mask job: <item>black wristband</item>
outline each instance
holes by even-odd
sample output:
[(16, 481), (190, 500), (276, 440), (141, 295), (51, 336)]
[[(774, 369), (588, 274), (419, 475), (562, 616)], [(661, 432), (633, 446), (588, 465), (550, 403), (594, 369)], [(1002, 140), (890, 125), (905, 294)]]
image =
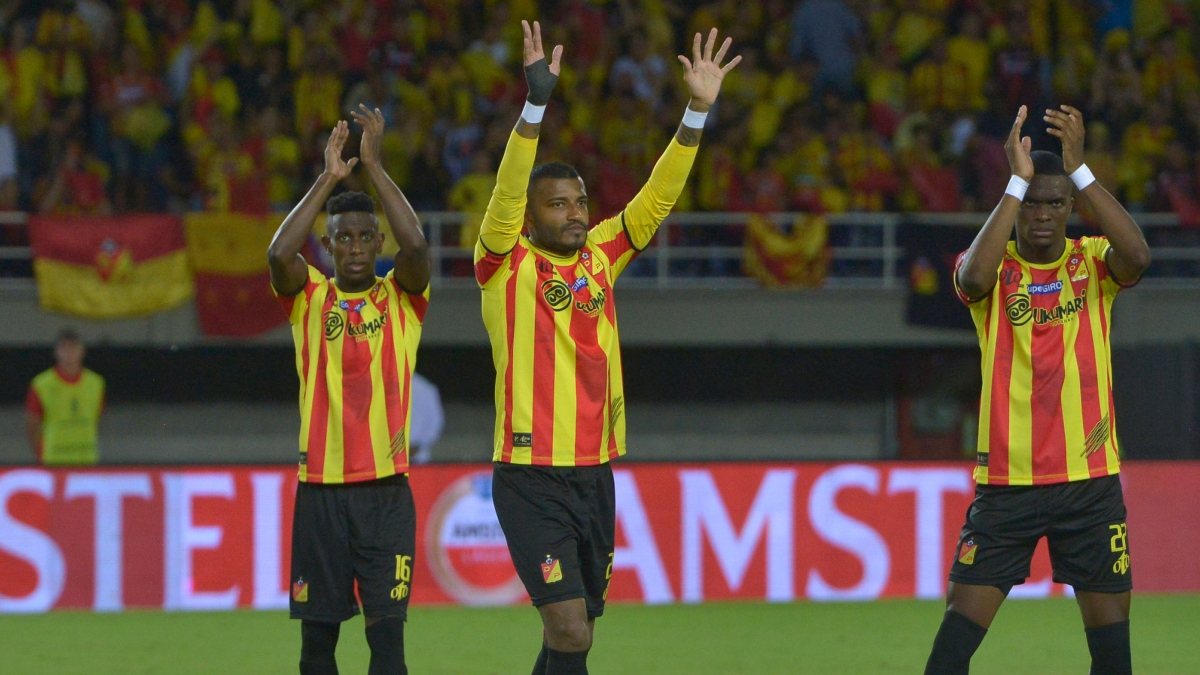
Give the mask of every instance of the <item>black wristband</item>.
[(527, 101), (535, 105), (543, 106), (548, 104), (551, 94), (559, 77), (550, 71), (547, 60), (543, 57), (537, 61), (524, 67), (528, 88)]

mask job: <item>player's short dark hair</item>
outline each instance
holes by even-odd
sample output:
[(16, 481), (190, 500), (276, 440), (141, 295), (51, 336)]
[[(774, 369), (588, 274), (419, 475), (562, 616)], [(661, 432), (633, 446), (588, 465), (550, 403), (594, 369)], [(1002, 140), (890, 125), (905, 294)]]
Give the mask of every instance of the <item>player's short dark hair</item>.
[(1038, 150), (1030, 153), (1030, 157), (1034, 166), (1034, 172), (1035, 176), (1068, 176), (1062, 158), (1054, 152)]
[(66, 342), (77, 343), (81, 342), (80, 336), (76, 330), (68, 327), (60, 330), (56, 337), (55, 344), (60, 344)]
[(344, 213), (361, 212), (374, 215), (376, 211), (375, 202), (368, 194), (360, 191), (347, 191), (335, 195), (328, 200), (326, 205), (327, 215), (332, 216)]
[(556, 161), (539, 165), (534, 168), (530, 175), (529, 184), (531, 188), (535, 182), (541, 179), (579, 179), (580, 175), (576, 169), (570, 165), (563, 162)]

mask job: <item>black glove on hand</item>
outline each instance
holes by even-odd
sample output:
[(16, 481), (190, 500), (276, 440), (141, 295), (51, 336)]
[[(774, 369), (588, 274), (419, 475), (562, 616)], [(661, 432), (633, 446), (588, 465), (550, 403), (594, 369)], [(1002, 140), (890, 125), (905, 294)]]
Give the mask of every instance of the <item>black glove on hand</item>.
[(558, 78), (550, 71), (548, 62), (546, 58), (542, 58), (524, 67), (528, 88), (527, 101), (535, 105), (542, 106), (547, 105)]

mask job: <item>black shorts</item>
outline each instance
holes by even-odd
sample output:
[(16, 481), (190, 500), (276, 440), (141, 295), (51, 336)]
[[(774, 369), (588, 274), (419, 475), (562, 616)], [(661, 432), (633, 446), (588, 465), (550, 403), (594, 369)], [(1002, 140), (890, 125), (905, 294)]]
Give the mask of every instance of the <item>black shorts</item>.
[(342, 622), (356, 615), (360, 609), (355, 594), (356, 581), (363, 612), (367, 617), (399, 617), (405, 620), (411, 591), (412, 569), (415, 554), (416, 512), (407, 476), (397, 475), (384, 479), (344, 484), (312, 484), (301, 482), (296, 493), (292, 540), (290, 618), (326, 622)]
[(1030, 563), (1039, 539), (1047, 537), (1054, 582), (1071, 585), (1076, 591), (1118, 593), (1130, 591), (1132, 587), (1129, 559), (1125, 508), (1119, 476), (1114, 476), (1043, 486), (977, 486), (975, 498), (969, 509), (949, 575), (950, 580), (956, 583), (996, 586), (1006, 593), (1012, 586), (1024, 583), (1030, 573)]
[(583, 467), (543, 467), (495, 463), (492, 498), (515, 567), (535, 607), (578, 598), (585, 599), (589, 619), (603, 615), (612, 569), (615, 536), (615, 491), (612, 470), (608, 464)]

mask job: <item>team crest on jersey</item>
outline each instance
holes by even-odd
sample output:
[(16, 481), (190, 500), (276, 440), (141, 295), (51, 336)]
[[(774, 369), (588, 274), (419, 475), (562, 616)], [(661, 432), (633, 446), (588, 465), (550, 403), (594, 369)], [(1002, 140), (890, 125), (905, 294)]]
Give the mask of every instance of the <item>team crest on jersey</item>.
[(292, 597), (294, 601), (301, 603), (308, 602), (308, 583), (303, 580), (303, 578), (300, 578), (292, 584)]
[(548, 584), (560, 581), (563, 577), (560, 561), (547, 555), (545, 562), (541, 563), (541, 569), (544, 581), (544, 583)]
[(967, 541), (962, 543), (959, 554), (958, 559), (959, 562), (966, 565), (973, 565), (977, 548), (977, 543), (976, 545), (972, 538)]
[(1075, 275), (1071, 277), (1072, 282), (1077, 282), (1087, 280), (1089, 277), (1089, 273), (1087, 268), (1081, 266)]

